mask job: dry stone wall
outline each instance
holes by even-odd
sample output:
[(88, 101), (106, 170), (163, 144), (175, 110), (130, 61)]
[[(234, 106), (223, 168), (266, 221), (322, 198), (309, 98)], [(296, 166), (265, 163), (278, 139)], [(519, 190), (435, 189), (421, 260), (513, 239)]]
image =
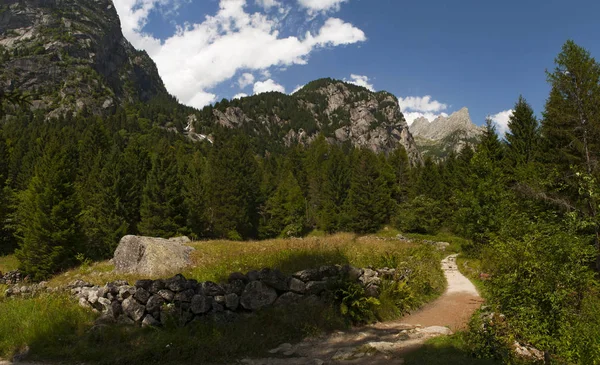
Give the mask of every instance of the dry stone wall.
[(396, 270), (387, 268), (376, 270), (369, 268), (361, 269), (350, 266), (324, 266), (318, 269), (310, 269), (301, 271), (289, 276), (278, 270), (266, 269), (245, 273), (232, 273), (226, 283), (202, 282), (186, 278), (180, 274), (167, 279), (151, 280), (139, 280), (133, 286), (124, 281), (115, 281), (100, 287), (81, 281), (76, 281), (69, 286), (70, 293), (78, 298), (80, 305), (102, 313), (99, 322), (106, 324), (114, 323), (135, 324), (145, 326), (160, 326), (173, 319), (180, 325), (185, 325), (193, 321), (216, 317), (229, 321), (241, 315), (254, 312), (270, 306), (290, 306), (308, 302), (325, 300), (333, 297), (333, 290), (341, 280), (357, 282), (363, 285), (368, 296), (379, 296), (381, 279), (397, 277)]

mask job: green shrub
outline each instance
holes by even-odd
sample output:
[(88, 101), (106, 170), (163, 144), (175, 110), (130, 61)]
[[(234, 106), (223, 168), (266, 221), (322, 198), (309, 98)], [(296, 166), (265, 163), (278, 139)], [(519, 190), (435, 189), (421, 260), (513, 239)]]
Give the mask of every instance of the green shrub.
[(441, 204), (442, 203), (422, 195), (417, 197), (410, 202), (405, 204), (400, 207), (397, 215), (394, 219), (394, 225), (402, 231), (407, 232), (420, 233), (424, 234), (429, 233), (436, 233), (439, 228), (441, 220), (440, 217), (442, 213)]
[(353, 323), (368, 323), (376, 321), (375, 308), (381, 304), (377, 298), (367, 296), (364, 287), (358, 283), (348, 282), (343, 282), (335, 292), (335, 300), (341, 304), (339, 304), (340, 312), (342, 315)]

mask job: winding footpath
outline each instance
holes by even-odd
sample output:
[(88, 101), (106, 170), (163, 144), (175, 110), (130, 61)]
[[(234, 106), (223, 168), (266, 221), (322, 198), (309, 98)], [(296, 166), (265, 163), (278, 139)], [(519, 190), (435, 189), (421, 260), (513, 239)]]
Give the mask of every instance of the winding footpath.
[(307, 339), (297, 345), (283, 344), (278, 348), (271, 351), (272, 357), (261, 359), (244, 359), (239, 363), (250, 365), (302, 365), (347, 364), (383, 365), (404, 363), (403, 355), (422, 346), (427, 340), (438, 336), (447, 335), (466, 327), (473, 312), (479, 308), (483, 301), (473, 284), (459, 272), (456, 262), (457, 254), (445, 258), (441, 263), (448, 285), (444, 294), (418, 311), (396, 321), (380, 323), (343, 332), (338, 332), (316, 338)]

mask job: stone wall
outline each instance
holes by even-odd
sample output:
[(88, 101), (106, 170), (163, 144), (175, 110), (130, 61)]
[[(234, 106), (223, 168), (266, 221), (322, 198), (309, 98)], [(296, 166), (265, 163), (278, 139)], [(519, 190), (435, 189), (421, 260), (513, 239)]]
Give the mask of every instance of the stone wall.
[(139, 280), (133, 286), (124, 281), (111, 282), (102, 287), (96, 286), (78, 280), (69, 286), (71, 293), (78, 298), (80, 305), (102, 313), (99, 322), (106, 324), (114, 323), (135, 324), (146, 326), (159, 326), (174, 318), (181, 325), (215, 316), (229, 321), (245, 313), (250, 313), (271, 306), (288, 306), (309, 301), (321, 300), (332, 297), (332, 291), (341, 279), (360, 283), (365, 289), (368, 296), (379, 296), (379, 286), (383, 278), (396, 278), (396, 270), (386, 268), (379, 270), (357, 268), (350, 266), (324, 266), (320, 268), (304, 270), (288, 276), (278, 270), (266, 269), (245, 273), (232, 273), (226, 283), (202, 282), (186, 278), (180, 274), (168, 279), (150, 280)]

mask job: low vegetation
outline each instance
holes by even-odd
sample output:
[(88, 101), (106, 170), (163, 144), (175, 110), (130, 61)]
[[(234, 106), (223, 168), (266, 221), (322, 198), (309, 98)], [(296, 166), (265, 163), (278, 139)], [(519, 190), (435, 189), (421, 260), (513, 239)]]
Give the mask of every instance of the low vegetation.
[[(278, 239), (260, 242), (215, 241), (194, 242), (194, 266), (183, 273), (191, 279), (220, 281), (233, 271), (245, 271), (267, 267), (278, 268), (287, 273), (328, 264), (349, 264), (361, 267), (371, 266), (395, 268), (412, 272), (408, 280), (383, 283), (381, 296), (378, 301), (368, 300), (363, 292), (349, 290), (349, 286), (341, 286), (336, 293), (338, 297), (337, 305), (318, 304), (320, 308), (308, 307), (292, 310), (272, 308), (230, 323), (201, 322), (181, 328), (173, 324), (160, 329), (94, 326), (95, 315), (80, 309), (73, 299), (60, 296), (46, 295), (32, 299), (0, 299), (0, 357), (10, 357), (29, 347), (30, 359), (58, 360), (72, 362), (93, 362), (109, 364), (119, 362), (174, 363), (193, 360), (199, 362), (225, 362), (247, 356), (261, 356), (268, 350), (284, 342), (292, 342), (327, 331), (346, 328), (353, 323), (394, 319), (432, 299), (444, 291), (445, 281), (439, 264), (442, 254), (429, 245), (368, 236), (361, 237), (351, 234), (336, 235), (302, 239)], [(50, 280), (50, 285), (63, 285), (78, 278), (99, 284), (122, 277), (112, 272), (112, 265), (108, 262), (93, 264), (85, 263)], [(12, 335), (16, 328), (23, 328), (16, 337)], [(129, 280), (138, 279), (132, 275)]]

